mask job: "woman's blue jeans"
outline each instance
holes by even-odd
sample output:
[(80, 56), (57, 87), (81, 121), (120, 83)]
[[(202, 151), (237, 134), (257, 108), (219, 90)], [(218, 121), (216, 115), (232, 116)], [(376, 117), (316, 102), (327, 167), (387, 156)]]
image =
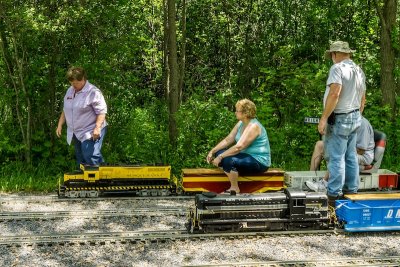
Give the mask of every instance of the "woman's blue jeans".
[(107, 126), (101, 130), (100, 138), (95, 141), (93, 139), (89, 139), (81, 142), (73, 135), (73, 141), (75, 149), (75, 154), (78, 167), (79, 169), (79, 165), (82, 164), (94, 166), (97, 166), (104, 162), (104, 159), (101, 153), (101, 149), (104, 138), (107, 131)]
[[(222, 159), (222, 160), (219, 166), (223, 168), (224, 172), (229, 173), (232, 171), (237, 172), (243, 175), (244, 174), (252, 174), (261, 173), (269, 169), (268, 168), (268, 167), (261, 164), (258, 161), (248, 154), (244, 153), (238, 153), (238, 154), (231, 156), (226, 157)], [(216, 153), (216, 157), (226, 151), (226, 149), (224, 149), (217, 152)]]
[(359, 168), (356, 147), (357, 134), (356, 133), (361, 124), (361, 116), (359, 111), (358, 111), (347, 114), (336, 115), (336, 119), (333, 125), (328, 125), (326, 135), (324, 140), (325, 152), (328, 162), (329, 177), (327, 190), (328, 196), (337, 197), (345, 193), (356, 193), (359, 185)]

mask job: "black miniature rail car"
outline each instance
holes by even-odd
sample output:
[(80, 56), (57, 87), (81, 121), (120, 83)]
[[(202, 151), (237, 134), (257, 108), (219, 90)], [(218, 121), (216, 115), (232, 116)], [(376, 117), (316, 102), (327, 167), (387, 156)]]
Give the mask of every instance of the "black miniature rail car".
[(334, 227), (330, 222), (328, 206), (328, 202), (326, 194), (315, 192), (305, 192), (298, 190), (288, 189), (281, 193), (269, 193), (253, 195), (241, 195), (237, 196), (223, 195), (202, 194), (196, 195), (195, 204), (195, 208), (190, 212), (188, 226), (189, 232), (193, 233), (232, 232), (285, 230), (299, 230), (303, 229), (316, 230), (329, 229)]

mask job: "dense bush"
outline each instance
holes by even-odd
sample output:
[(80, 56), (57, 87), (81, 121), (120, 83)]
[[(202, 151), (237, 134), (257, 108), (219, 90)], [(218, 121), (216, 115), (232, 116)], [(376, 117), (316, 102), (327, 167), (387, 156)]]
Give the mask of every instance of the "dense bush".
[[(186, 32), (183, 31), (183, 1), (177, 1), (178, 57), (183, 56), (183, 43), (186, 44), (185, 62), (178, 60), (179, 65), (185, 63), (182, 92), (179, 111), (175, 114), (178, 124), (177, 146), (170, 146), (168, 130), (168, 90), (166, 86), (164, 19), (164, 2), (160, 0), (116, 1), (1, 1), (0, 6), (0, 142), (0, 190), (31, 190), (48, 189), (62, 173), (75, 168), (73, 147), (66, 145), (65, 136), (56, 139), (55, 131), (66, 88), (65, 71), (72, 65), (80, 65), (87, 69), (90, 81), (103, 91), (109, 108), (107, 119), (110, 124), (102, 152), (109, 163), (171, 164), (176, 175), (184, 167), (207, 167), (205, 160), (207, 152), (229, 133), (235, 123), (234, 106), (237, 100), (245, 97), (254, 100), (258, 109), (258, 118), (267, 129), (271, 145), (272, 165), (287, 170), (307, 170), (315, 141), (320, 138), (315, 125), (303, 124), (304, 117), (320, 117), (322, 110), (322, 101), (330, 61), (325, 61), (322, 56), (330, 41), (341, 39), (349, 41), (351, 47), (356, 49), (355, 61), (361, 65), (367, 76), (367, 104), (364, 114), (375, 128), (383, 131), (389, 136), (382, 168), (400, 170), (400, 160), (395, 149), (399, 144), (400, 118), (390, 108), (383, 106), (380, 81), (380, 24), (373, 1), (277, 1), (229, 1), (208, 0), (186, 1)], [(392, 38), (398, 64), (398, 25)], [(399, 79), (400, 72), (398, 66), (394, 70), (395, 80)]]

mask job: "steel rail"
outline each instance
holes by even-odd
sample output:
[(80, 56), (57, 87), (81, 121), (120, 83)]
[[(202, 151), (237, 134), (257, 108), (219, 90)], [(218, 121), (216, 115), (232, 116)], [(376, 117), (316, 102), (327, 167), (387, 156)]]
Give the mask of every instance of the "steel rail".
[[(189, 196), (185, 195), (161, 196), (149, 196), (145, 197), (135, 196), (120, 196), (116, 193), (109, 193), (109, 195), (92, 198), (72, 198), (60, 197), (56, 194), (48, 195), (24, 196), (25, 195), (17, 196), (0, 195), (0, 204), (5, 204), (11, 202), (19, 201), (32, 202), (51, 202), (49, 201), (58, 202), (72, 202), (95, 201), (100, 201), (107, 200), (111, 201), (134, 200), (194, 200), (194, 195)], [(373, 193), (379, 194), (396, 193), (400, 193), (400, 190), (392, 190), (390, 191), (373, 191)], [(364, 194), (371, 193), (371, 191), (361, 191), (357, 194)]]
[[(160, 196), (150, 196), (144, 197), (131, 195), (127, 196), (120, 196), (125, 194), (123, 193), (109, 193), (108, 195), (91, 198), (74, 198), (60, 197), (56, 194), (46, 195), (34, 195), (36, 196), (28, 195), (13, 196), (5, 195), (0, 195), (0, 204), (17, 201), (36, 202), (55, 201), (59, 202), (72, 201), (90, 201), (113, 200), (165, 200), (163, 199), (170, 200), (168, 199), (177, 200), (190, 200), (194, 199), (194, 195), (182, 195)], [(359, 191), (358, 193), (359, 195), (372, 193), (377, 194), (400, 193), (400, 190), (392, 190), (388, 191)]]
[(194, 200), (194, 196), (150, 196), (146, 197), (132, 196), (127, 196), (123, 197), (119, 196), (103, 196), (95, 198), (61, 198), (56, 195), (45, 195), (41, 196), (39, 195), (37, 196), (0, 196), (0, 204), (5, 204), (11, 202), (68, 202), (72, 202), (95, 201), (106, 201), (104, 200), (113, 201), (124, 201), (128, 200), (132, 201), (141, 200)]
[(268, 236), (285, 235), (318, 235), (325, 234), (335, 235), (342, 231), (338, 230), (320, 230), (298, 231), (284, 231), (262, 232), (249, 232), (227, 233), (192, 234), (189, 233), (185, 230), (180, 229), (178, 230), (156, 231), (134, 231), (120, 232), (98, 233), (85, 233), (63, 234), (32, 235), (6, 236), (0, 236), (0, 245), (23, 245), (46, 244), (50, 244), (87, 243), (93, 244), (109, 242), (129, 242), (133, 243), (142, 242), (157, 242), (193, 239), (198, 240), (202, 240), (220, 238), (236, 239), (237, 238), (255, 238)]
[[(278, 267), (276, 266), (283, 267), (288, 266), (292, 267), (297, 266), (333, 266), (337, 267), (344, 266), (400, 266), (400, 256), (388, 256), (386, 257), (369, 257), (347, 258), (325, 259), (307, 260), (285, 261), (274, 261), (256, 262), (234, 263), (211, 264), (201, 265), (194, 265), (197, 267), (231, 267), (235, 266), (248, 267)], [(186, 267), (193, 267), (193, 265), (183, 265)]]
[(34, 212), (0, 212), (0, 221), (8, 221), (13, 220), (17, 221), (24, 220), (46, 220), (67, 218), (74, 217), (83, 217), (87, 218), (94, 217), (126, 217), (130, 216), (135, 217), (148, 217), (164, 215), (187, 216), (189, 212), (189, 208), (137, 208), (133, 209), (105, 210), (85, 210), (63, 211), (56, 211)]

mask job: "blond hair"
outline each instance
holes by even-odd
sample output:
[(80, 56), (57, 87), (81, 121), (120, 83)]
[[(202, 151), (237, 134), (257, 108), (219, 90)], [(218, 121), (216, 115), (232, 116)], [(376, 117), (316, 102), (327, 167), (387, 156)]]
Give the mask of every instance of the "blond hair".
[(240, 109), (242, 113), (243, 114), (247, 117), (251, 119), (255, 118), (256, 116), (256, 106), (253, 102), (248, 99), (242, 99), (238, 101), (237, 102), (235, 105), (236, 109)]

